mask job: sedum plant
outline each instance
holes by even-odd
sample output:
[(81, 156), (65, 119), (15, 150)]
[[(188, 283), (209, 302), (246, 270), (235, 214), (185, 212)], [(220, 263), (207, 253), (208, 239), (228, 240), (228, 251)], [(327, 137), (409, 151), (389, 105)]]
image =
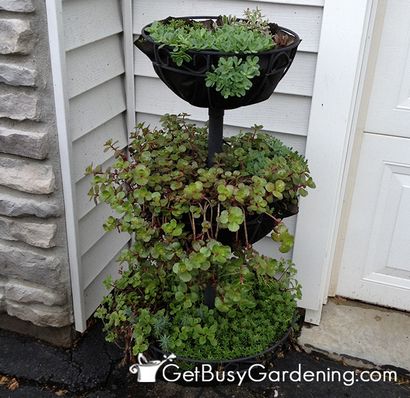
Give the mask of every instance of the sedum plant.
[[(291, 262), (262, 256), (253, 249), (248, 236), (248, 220), (261, 214), (275, 221), (272, 238), (279, 243), (282, 252), (291, 250), (293, 239), (281, 218), (296, 213), (299, 197), (307, 194), (307, 188), (314, 188), (305, 159), (257, 126), (250, 132), (226, 139), (222, 153), (216, 154), (214, 167), (206, 167), (207, 147), (207, 129), (188, 123), (183, 115), (165, 115), (162, 119), (162, 128), (158, 129), (139, 124), (131, 137), (128, 153), (120, 150), (115, 142), (107, 141), (105, 149), (114, 153), (115, 163), (107, 169), (89, 166), (86, 173), (93, 175), (90, 197), (108, 204), (118, 215), (107, 218), (104, 226), (107, 231), (116, 230), (130, 234), (133, 238), (130, 247), (121, 254), (122, 269), (118, 280), (107, 279), (106, 286), (112, 291), (104, 299), (96, 314), (104, 323), (108, 341), (124, 339), (126, 353), (131, 357), (147, 350), (151, 342), (160, 345), (164, 350), (195, 358), (222, 359), (255, 354), (266, 348), (290, 326), (301, 288), (294, 278), (295, 268)], [(230, 234), (227, 241), (222, 240), (223, 232)]]
[(238, 54), (220, 58), (217, 65), (213, 65), (213, 70), (206, 73), (206, 87), (214, 87), (224, 98), (244, 96), (252, 86), (252, 79), (260, 74), (259, 63), (259, 57), (255, 54), (278, 47), (284, 47), (292, 44), (293, 38), (278, 30), (278, 26), (265, 20), (260, 9), (251, 10), (247, 9), (244, 13), (244, 19), (238, 19), (233, 16), (221, 16), (216, 20), (197, 21), (186, 18), (168, 18), (163, 21), (156, 21), (145, 29), (154, 41), (172, 48), (171, 57), (175, 64), (179, 66), (192, 60), (189, 50), (214, 50), (226, 53)]

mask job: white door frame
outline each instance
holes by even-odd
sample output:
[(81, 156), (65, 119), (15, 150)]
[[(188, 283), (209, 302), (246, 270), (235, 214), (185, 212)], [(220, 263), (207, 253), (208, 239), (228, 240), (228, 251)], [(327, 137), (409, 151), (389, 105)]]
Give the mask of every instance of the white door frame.
[(298, 268), (298, 279), (302, 285), (303, 298), (298, 305), (306, 309), (305, 322), (319, 324), (323, 305), (327, 300), (331, 272), (334, 256), (346, 182), (347, 172), (350, 160), (351, 145), (356, 127), (365, 73), (374, 18), (378, 0), (325, 0), (320, 41), (305, 155), (308, 159), (311, 172), (318, 188), (311, 191), (308, 197), (302, 200), (296, 228), (293, 259)]

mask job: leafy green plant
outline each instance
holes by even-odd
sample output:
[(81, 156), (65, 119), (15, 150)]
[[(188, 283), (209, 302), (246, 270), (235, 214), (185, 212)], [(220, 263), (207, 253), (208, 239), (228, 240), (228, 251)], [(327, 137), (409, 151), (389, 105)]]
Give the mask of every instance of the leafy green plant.
[[(170, 47), (172, 59), (178, 67), (193, 60), (189, 50), (214, 50), (226, 53), (245, 54), (255, 54), (272, 49), (278, 46), (286, 46), (292, 43), (293, 39), (285, 33), (279, 32), (277, 24), (268, 24), (257, 7), (255, 11), (247, 9), (244, 13), (244, 19), (238, 19), (232, 16), (222, 16), (215, 20), (197, 21), (184, 18), (180, 19), (170, 18), (163, 21), (155, 21), (146, 30), (154, 41)], [(206, 81), (207, 87), (214, 87), (226, 98), (234, 96), (241, 97), (252, 87), (252, 79), (260, 75), (259, 56), (249, 56), (244, 57), (232, 56), (220, 57), (217, 65), (213, 65), (212, 71), (207, 72)]]
[[(251, 250), (241, 258), (224, 260), (224, 266), (220, 265), (218, 275), (218, 293), (214, 309), (210, 309), (202, 303), (202, 298), (191, 278), (176, 280), (171, 277), (163, 279), (154, 266), (150, 269), (134, 267), (123, 273), (120, 279), (112, 283), (113, 291), (105, 297), (95, 315), (104, 321), (108, 341), (113, 341), (123, 337), (127, 343), (131, 354), (135, 355), (148, 349), (149, 343), (155, 343), (166, 351), (197, 359), (226, 359), (257, 354), (264, 350), (283, 334), (290, 326), (295, 315), (296, 299), (300, 297), (300, 287), (294, 279), (295, 269), (290, 262), (273, 260), (262, 256)], [(146, 284), (147, 272), (159, 292), (154, 303), (150, 298), (153, 293), (146, 294), (148, 290)], [(193, 269), (198, 269), (207, 261), (203, 259), (198, 261), (192, 260)], [(177, 272), (182, 277), (186, 270)], [(177, 268), (180, 264), (176, 263), (173, 268)]]
[(247, 90), (248, 90), (252, 87), (252, 83), (251, 79), (260, 75), (259, 66), (259, 58), (256, 56), (253, 57), (249, 56), (243, 59), (233, 56), (234, 57), (221, 58), (216, 68), (214, 67), (213, 71), (208, 73), (206, 81), (206, 87), (215, 87), (215, 89), (221, 93), (224, 98), (235, 96), (240, 97), (245, 95)]
[(262, 14), (261, 10), (257, 6), (254, 10), (247, 8), (244, 12), (244, 19), (239, 22), (243, 24), (249, 29), (255, 31), (259, 31), (259, 32), (268, 36), (271, 35), (272, 31), (268, 20)]
[[(120, 150), (115, 142), (106, 142), (106, 150), (113, 151), (115, 161), (108, 169), (90, 166), (86, 170), (93, 178), (89, 194), (92, 199), (107, 203), (118, 215), (108, 217), (104, 225), (107, 231), (116, 230), (130, 234), (133, 238), (130, 247), (121, 254), (120, 261), (124, 264), (119, 280), (106, 280), (106, 286), (112, 289), (95, 314), (104, 321), (108, 341), (123, 339), (126, 343), (125, 349), (129, 356), (145, 351), (153, 341), (165, 348), (180, 354), (188, 352), (195, 357), (218, 358), (257, 353), (288, 328), (300, 293), (300, 287), (294, 279), (295, 269), (291, 263), (262, 256), (253, 250), (247, 235), (247, 220), (261, 213), (276, 221), (272, 236), (284, 252), (292, 249), (293, 239), (281, 218), (296, 212), (299, 196), (314, 186), (305, 159), (257, 126), (250, 132), (227, 138), (222, 153), (216, 154), (214, 167), (206, 167), (207, 149), (207, 130), (187, 122), (184, 115), (164, 115), (161, 129), (150, 128), (140, 123), (131, 137), (128, 153)], [(211, 309), (203, 305), (206, 292), (209, 287), (215, 292), (215, 308)], [(219, 241), (221, 231), (229, 232), (232, 238), (230, 244)], [(253, 339), (247, 331), (246, 327), (261, 331)], [(240, 342), (247, 339), (254, 343), (237, 347)], [(245, 242), (240, 241), (240, 231), (244, 236)]]

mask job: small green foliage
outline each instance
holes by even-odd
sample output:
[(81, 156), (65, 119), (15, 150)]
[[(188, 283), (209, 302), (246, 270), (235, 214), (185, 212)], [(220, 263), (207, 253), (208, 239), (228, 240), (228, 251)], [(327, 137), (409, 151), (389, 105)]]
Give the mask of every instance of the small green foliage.
[(262, 34), (269, 35), (271, 34), (271, 30), (269, 25), (269, 21), (263, 16), (261, 10), (257, 7), (253, 10), (249, 8), (244, 11), (244, 19), (241, 23), (248, 27), (248, 29), (261, 32)]
[(133, 171), (133, 182), (138, 185), (146, 185), (148, 182), (148, 178), (150, 174), (150, 170), (149, 169), (146, 165), (142, 164), (137, 164), (139, 165), (136, 165)]
[(231, 232), (235, 232), (239, 230), (240, 226), (244, 221), (244, 215), (242, 209), (234, 206), (235, 207), (231, 207), (227, 210), (223, 210), (220, 215), (218, 221), (221, 227), (224, 228), (228, 228)]
[[(296, 299), (300, 297), (300, 287), (294, 279), (295, 270), (293, 265), (289, 262), (264, 257), (251, 250), (246, 252), (240, 260), (230, 259), (220, 273), (220, 278), (214, 310), (202, 305), (202, 299), (195, 291), (195, 285), (190, 288), (183, 282), (176, 282), (169, 278), (170, 282), (161, 281), (160, 275), (156, 275), (156, 285), (162, 290), (158, 296), (168, 297), (169, 304), (160, 310), (155, 309), (161, 301), (156, 301), (157, 305), (149, 306), (149, 301), (140, 297), (137, 292), (144, 287), (146, 282), (137, 284), (138, 289), (130, 289), (131, 282), (138, 275), (137, 281), (141, 279), (141, 271), (135, 270), (126, 272), (115, 284), (115, 290), (105, 297), (95, 316), (103, 320), (109, 341), (115, 341), (121, 334), (125, 337), (132, 333), (132, 355), (147, 350), (149, 342), (156, 342), (163, 350), (198, 359), (224, 359), (252, 355), (264, 350), (283, 334), (292, 323), (296, 307)], [(202, 255), (195, 259), (191, 257), (193, 263), (190, 267), (198, 268), (206, 261)], [(176, 289), (174, 300), (167, 294), (174, 289)], [(214, 242), (212, 249), (223, 247), (219, 244)], [(168, 306), (170, 315), (164, 311)], [(244, 267), (237, 267), (241, 263)]]
[(233, 96), (240, 97), (244, 96), (248, 90), (252, 87), (252, 83), (251, 79), (260, 75), (259, 64), (259, 58), (256, 56), (248, 56), (244, 59), (234, 56), (229, 57), (222, 57), (219, 59), (217, 67), (213, 67), (213, 71), (207, 73), (206, 84), (207, 87), (215, 87), (216, 91), (220, 92), (225, 99)]
[(294, 237), (290, 234), (287, 228), (284, 224), (279, 224), (274, 230), (272, 233), (272, 239), (275, 241), (280, 243), (280, 245), (279, 250), (283, 253), (290, 251), (293, 246), (294, 241)]
[(201, 193), (203, 189), (203, 184), (200, 180), (190, 184), (184, 188), (184, 193), (187, 199), (197, 199), (197, 200), (201, 198)]
[(181, 235), (182, 235), (184, 225), (181, 223), (178, 224), (176, 220), (174, 219), (171, 220), (171, 221), (162, 225), (162, 229), (163, 229), (165, 233), (170, 235), (173, 237), (177, 237)]
[[(265, 349), (289, 327), (300, 293), (293, 264), (283, 260), (268, 258), (257, 253), (248, 242), (240, 245), (239, 232), (246, 234), (248, 217), (263, 214), (277, 221), (271, 237), (280, 245), (281, 252), (291, 250), (293, 238), (281, 219), (296, 212), (299, 198), (314, 186), (305, 159), (257, 126), (250, 132), (227, 138), (222, 153), (216, 155), (214, 167), (207, 168), (207, 130), (187, 122), (185, 115), (165, 115), (162, 119), (162, 128), (149, 128), (141, 123), (132, 135), (127, 153), (120, 150), (115, 142), (107, 141), (106, 148), (114, 153), (114, 162), (106, 171), (100, 166), (89, 166), (86, 171), (92, 178), (91, 199), (107, 203), (117, 213), (108, 217), (104, 225), (107, 231), (117, 230), (132, 236), (132, 244), (121, 253), (120, 260), (125, 264), (118, 279), (107, 278), (104, 285), (111, 291), (106, 295), (95, 315), (103, 321), (108, 341), (125, 340), (129, 356), (144, 352), (153, 341), (165, 350), (196, 358), (223, 359), (254, 354)], [(204, 290), (210, 286), (216, 291), (215, 309), (204, 307)], [(233, 241), (229, 246), (218, 240), (221, 233), (231, 233)]]
[(151, 24), (147, 30), (154, 41), (168, 45), (173, 49), (171, 55), (174, 62), (180, 66), (184, 62), (189, 62), (191, 58), (187, 51), (192, 50), (218, 50), (223, 52), (253, 54), (271, 49), (275, 47), (275, 43), (272, 37), (261, 32), (237, 20), (230, 23), (225, 23), (219, 26), (215, 24), (212, 29), (208, 29), (202, 24), (198, 22), (192, 24), (180, 19), (172, 19), (165, 22), (157, 21)]
[(244, 19), (239, 19), (234, 16), (220, 16), (217, 21), (194, 21), (187, 19), (168, 19), (164, 21), (155, 21), (146, 30), (154, 41), (170, 47), (172, 60), (177, 66), (181, 66), (185, 63), (189, 63), (193, 59), (188, 51), (214, 50), (226, 53), (242, 54), (242, 56), (233, 55), (219, 58), (217, 65), (213, 65), (213, 70), (208, 72), (206, 76), (206, 87), (214, 87), (225, 98), (234, 96), (241, 97), (252, 87), (252, 79), (260, 74), (259, 59), (257, 55), (250, 55), (273, 49), (277, 46), (276, 38), (280, 39), (280, 44), (291, 44), (292, 39), (285, 33), (276, 34), (277, 25), (268, 23), (264, 18), (260, 9), (251, 10), (247, 9), (244, 13)]

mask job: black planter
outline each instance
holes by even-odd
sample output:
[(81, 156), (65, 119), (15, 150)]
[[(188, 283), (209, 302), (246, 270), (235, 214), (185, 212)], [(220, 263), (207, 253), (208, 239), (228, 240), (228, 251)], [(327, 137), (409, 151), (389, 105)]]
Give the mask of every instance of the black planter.
[[(246, 227), (248, 238), (248, 243), (252, 244), (255, 243), (264, 237), (273, 230), (277, 223), (270, 217), (265, 214), (258, 214), (256, 215), (248, 216), (246, 223)], [(228, 229), (220, 229), (218, 235), (218, 241), (226, 245), (232, 246), (235, 242), (238, 235), (238, 243), (244, 246), (246, 242), (245, 229), (242, 225), (238, 232), (238, 233), (229, 231)]]
[[(291, 65), (301, 40), (295, 32), (282, 27), (277, 27), (278, 31), (286, 34), (294, 38), (293, 43), (288, 46), (254, 54), (243, 54), (225, 53), (217, 51), (187, 51), (192, 58), (191, 62), (177, 66), (172, 60), (170, 54), (171, 48), (154, 42), (146, 30), (150, 24), (143, 28), (140, 36), (135, 42), (136, 46), (149, 57), (157, 74), (161, 79), (176, 95), (195, 106), (216, 109), (232, 109), (261, 102), (269, 98), (280, 81)], [(230, 97), (226, 99), (213, 88), (206, 87), (205, 83), (206, 73), (212, 70), (212, 66), (216, 66), (220, 58), (234, 55), (240, 58), (245, 58), (250, 55), (258, 55), (260, 64), (260, 76), (252, 79), (252, 86), (243, 97)], [(184, 17), (183, 19), (207, 20), (212, 19), (216, 21), (217, 17), (198, 17)]]
[[(277, 224), (273, 218), (263, 213), (261, 214), (246, 214), (246, 224), (247, 240), (249, 244), (256, 243), (272, 231)], [(223, 244), (233, 247), (237, 245), (245, 246), (246, 242), (245, 226), (244, 228), (243, 224), (237, 232), (232, 232), (227, 229), (219, 229), (217, 240)], [(294, 204), (288, 204), (279, 202), (275, 204), (276, 209), (275, 214), (275, 218), (280, 219), (286, 218), (298, 214), (298, 206)], [(196, 231), (202, 231), (202, 218), (196, 219), (195, 220)], [(188, 217), (186, 217), (183, 221), (188, 230), (192, 230), (192, 226)], [(214, 211), (214, 217), (212, 221), (212, 230), (216, 232), (216, 211)]]
[[(183, 357), (176, 357), (174, 362), (179, 363), (184, 367), (192, 369), (206, 364), (211, 366), (214, 371), (224, 370), (226, 372), (231, 371), (241, 373), (246, 372), (253, 364), (268, 364), (272, 361), (273, 357), (278, 350), (286, 344), (292, 332), (295, 322), (292, 322), (292, 324), (282, 337), (265, 350), (252, 356), (240, 358), (220, 360), (199, 360)], [(169, 357), (169, 353), (166, 353), (153, 344), (149, 349), (150, 355), (153, 359), (161, 360), (165, 357)], [(209, 386), (221, 384), (222, 383), (214, 381), (216, 382), (194, 383), (197, 385), (204, 385)], [(193, 385), (193, 383), (187, 383), (179, 379), (176, 384), (187, 385)], [(170, 377), (174, 377), (172, 373)]]

